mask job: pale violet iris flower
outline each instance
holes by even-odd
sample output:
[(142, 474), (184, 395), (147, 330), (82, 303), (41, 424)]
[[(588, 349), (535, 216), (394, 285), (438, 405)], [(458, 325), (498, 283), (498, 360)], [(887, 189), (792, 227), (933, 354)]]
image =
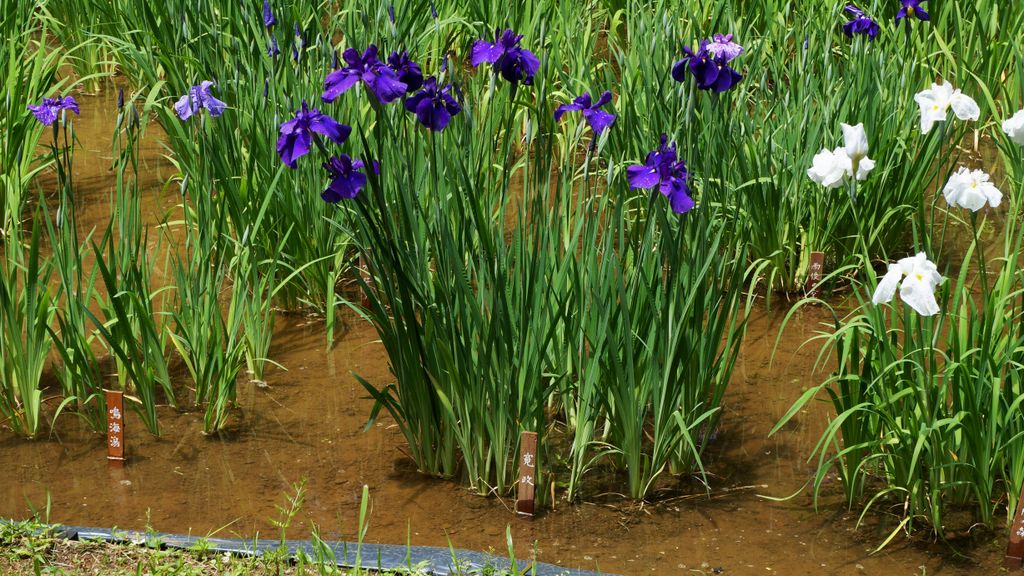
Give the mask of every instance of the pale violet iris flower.
[(955, 115), (961, 120), (978, 120), (980, 116), (980, 108), (975, 100), (963, 94), (959, 89), (955, 89), (949, 84), (944, 81), (940, 84), (932, 84), (931, 88), (919, 92), (913, 97), (920, 107), (921, 117), (921, 128), (923, 133), (928, 134), (936, 122), (944, 122), (947, 118), (948, 111), (951, 107)]
[(1013, 116), (1002, 123), (1002, 128), (1009, 138), (1016, 144), (1024, 146), (1024, 110), (1020, 110)]
[(994, 208), (999, 206), (1003, 195), (990, 180), (989, 175), (981, 170), (970, 170), (964, 167), (960, 167), (957, 172), (951, 175), (943, 190), (943, 194), (949, 205), (968, 209), (976, 213), (987, 203)]
[(808, 176), (815, 182), (828, 188), (837, 188), (843, 185), (848, 178), (855, 178), (860, 181), (864, 181), (875, 166), (875, 161), (867, 157), (869, 147), (866, 132), (862, 123), (854, 126), (843, 123), (841, 127), (844, 135), (844, 147), (838, 147), (831, 151), (823, 149), (813, 158), (812, 166), (807, 172)]
[(872, 298), (872, 302), (876, 305), (890, 302), (899, 287), (900, 299), (922, 316), (933, 316), (940, 311), (935, 295), (936, 288), (943, 282), (943, 278), (937, 271), (936, 265), (927, 259), (926, 253), (921, 252), (912, 257), (906, 257), (893, 264), (889, 264), (888, 270), (879, 283)]

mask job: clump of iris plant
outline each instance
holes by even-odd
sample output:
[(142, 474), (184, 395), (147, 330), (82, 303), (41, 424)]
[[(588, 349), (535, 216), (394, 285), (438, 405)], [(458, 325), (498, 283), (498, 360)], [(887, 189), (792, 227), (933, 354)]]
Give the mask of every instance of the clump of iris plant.
[(450, 84), (440, 88), (435, 77), (430, 77), (424, 83), (421, 90), (405, 101), (405, 106), (408, 111), (415, 113), (420, 123), (433, 131), (440, 132), (447, 126), (453, 116), (461, 112), (462, 108), (456, 99), (450, 93), (452, 88)]
[(898, 12), (896, 18), (897, 22), (904, 19), (908, 19), (914, 17), (922, 21), (928, 21), (931, 17), (920, 4), (928, 0), (901, 0), (902, 6)]
[(935, 295), (936, 288), (943, 282), (943, 278), (937, 271), (936, 265), (927, 258), (923, 252), (911, 257), (904, 258), (895, 263), (889, 264), (887, 272), (879, 283), (872, 297), (873, 304), (877, 305), (890, 302), (895, 294), (898, 286), (901, 300), (923, 316), (933, 316), (940, 311)]
[(346, 49), (341, 56), (347, 65), (329, 73), (325, 79), (322, 101), (330, 103), (360, 82), (383, 104), (391, 103), (406, 94), (408, 86), (400, 80), (397, 73), (379, 60), (377, 46), (372, 44), (361, 54), (353, 48)]
[(530, 51), (520, 46), (522, 35), (517, 35), (510, 29), (506, 29), (503, 33), (496, 30), (494, 43), (481, 39), (474, 43), (471, 53), (471, 66), (476, 67), (483, 63), (491, 63), (495, 72), (515, 86), (521, 81), (524, 85), (531, 85), (540, 65), (539, 59)]
[(596, 102), (592, 103), (592, 98), (589, 92), (574, 99), (573, 103), (561, 105), (557, 108), (554, 114), (554, 119), (557, 123), (566, 112), (575, 111), (582, 112), (583, 117), (595, 134), (600, 134), (612, 124), (616, 119), (615, 115), (599, 109), (611, 101), (612, 95), (610, 91), (605, 91)]
[(192, 86), (187, 94), (181, 97), (174, 105), (174, 110), (181, 120), (187, 120), (193, 115), (199, 113), (201, 109), (206, 109), (212, 117), (220, 116), (226, 108), (226, 104), (213, 96), (211, 90), (214, 85), (213, 81), (203, 81), (198, 85)]
[(627, 175), (631, 189), (649, 189), (657, 186), (662, 195), (668, 198), (672, 209), (675, 213), (682, 214), (694, 209), (695, 203), (690, 194), (688, 183), (688, 174), (685, 164), (682, 160), (677, 160), (677, 152), (675, 143), (669, 145), (667, 135), (662, 134), (659, 148), (648, 153), (644, 165), (632, 165), (627, 168)]
[(27, 107), (41, 124), (48, 126), (51, 125), (57, 120), (59, 113), (63, 110), (70, 110), (79, 116), (80, 110), (77, 101), (71, 96), (51, 98), (44, 98), (40, 104), (36, 105), (30, 105)]
[(323, 114), (317, 109), (310, 109), (304, 100), (301, 109), (296, 111), (295, 118), (282, 124), (280, 128), (280, 134), (277, 144), (277, 150), (282, 161), (292, 169), (297, 167), (296, 160), (309, 152), (313, 143), (320, 144), (316, 139), (318, 134), (326, 137), (336, 144), (341, 145), (346, 141), (351, 132), (351, 127), (339, 123), (327, 114)]
[(684, 82), (688, 70), (697, 82), (697, 87), (702, 90), (712, 90), (717, 93), (728, 91), (742, 80), (742, 76), (728, 64), (744, 51), (743, 47), (732, 41), (732, 35), (715, 34), (713, 38), (702, 40), (697, 51), (692, 50), (688, 45), (683, 48), (684, 57), (673, 65), (671, 73), (673, 78), (678, 82)]
[[(361, 171), (365, 166), (363, 161), (352, 158), (345, 154), (338, 156), (332, 157), (322, 165), (332, 179), (328, 186), (321, 195), (322, 199), (329, 203), (336, 203), (346, 199), (354, 199), (365, 186), (367, 182), (367, 175)], [(375, 161), (372, 166), (374, 173), (380, 172), (378, 166)]]
[(855, 5), (850, 4), (843, 9), (854, 17), (843, 26), (843, 30), (846, 36), (851, 38), (855, 35), (863, 35), (867, 36), (869, 40), (874, 40), (880, 32), (880, 28), (878, 24)]
[(412, 93), (418, 90), (423, 84), (424, 78), (419, 64), (409, 58), (408, 52), (404, 51), (402, 52), (392, 52), (387, 61), (388, 68), (395, 72), (399, 81), (406, 84), (406, 93)]

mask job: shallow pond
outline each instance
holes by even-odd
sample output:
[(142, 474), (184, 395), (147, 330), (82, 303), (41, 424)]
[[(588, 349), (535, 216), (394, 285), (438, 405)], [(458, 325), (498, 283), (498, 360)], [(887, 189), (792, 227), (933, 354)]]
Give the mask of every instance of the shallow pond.
[[(534, 549), (540, 561), (617, 573), (724, 574), (993, 574), (999, 570), (1005, 540), (980, 534), (972, 545), (959, 539), (961, 558), (949, 545), (898, 536), (879, 554), (871, 554), (898, 525), (898, 515), (872, 514), (856, 529), (858, 512), (847, 511), (836, 479), (829, 480), (817, 513), (807, 490), (784, 502), (767, 499), (794, 495), (812, 478), (814, 465), (806, 462), (829, 415), (830, 406), (819, 402), (769, 439), (768, 432), (805, 388), (824, 376), (813, 373), (818, 350), (816, 343), (803, 346), (827, 315), (810, 307), (795, 315), (775, 347), (785, 302), (777, 301), (772, 315), (760, 309), (751, 315), (748, 333), (723, 409), (722, 427), (707, 456), (713, 483), (710, 498), (700, 491), (642, 506), (607, 494), (570, 507), (562, 502), (532, 520), (515, 516), (512, 501), (476, 496), (452, 482), (421, 477), (403, 453), (403, 438), (386, 416), (364, 431), (371, 404), (352, 372), (378, 385), (390, 381), (385, 354), (371, 326), (356, 318), (347, 318), (347, 330), (331, 351), (326, 350), (322, 322), (297, 315), (280, 315), (270, 357), (288, 369), (268, 372), (269, 388), (240, 384), (241, 421), (233, 438), (203, 437), (201, 413), (182, 413), (166, 407), (160, 412), (163, 438), (150, 437), (133, 413), (128, 419), (128, 464), (122, 469), (107, 466), (103, 438), (92, 434), (69, 415), (62, 416), (50, 438), (26, 442), (5, 431), (0, 440), (0, 515), (21, 518), (51, 502), (52, 522), (245, 538), (278, 536), (271, 522), (295, 483), (305, 479), (306, 499), (288, 536), (308, 539), (312, 522), (319, 525), (325, 538), (355, 540), (361, 486), (369, 485), (372, 501), (368, 541), (504, 551), (506, 526), (510, 526), (519, 557)], [(82, 117), (74, 122), (82, 145), (76, 153), (76, 181), (80, 197), (92, 206), (79, 218), (84, 230), (105, 224), (112, 177), (109, 160), (114, 108), (111, 97), (81, 98)], [(152, 200), (151, 222), (174, 201), (159, 194), (171, 172), (152, 128), (145, 150), (143, 183)]]

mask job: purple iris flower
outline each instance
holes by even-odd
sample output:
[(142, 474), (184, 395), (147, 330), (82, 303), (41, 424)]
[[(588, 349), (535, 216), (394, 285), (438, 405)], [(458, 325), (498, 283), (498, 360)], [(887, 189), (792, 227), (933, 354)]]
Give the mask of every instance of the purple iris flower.
[[(360, 160), (351, 158), (344, 153), (339, 156), (331, 157), (329, 161), (324, 163), (323, 166), (330, 176), (331, 182), (321, 195), (322, 199), (329, 203), (336, 203), (344, 199), (354, 199), (367, 184), (367, 175), (360, 171), (366, 165)], [(372, 166), (374, 173), (379, 172), (379, 167), (375, 161)]]
[(845, 7), (845, 11), (853, 15), (853, 19), (843, 25), (843, 31), (847, 36), (852, 38), (855, 34), (859, 34), (868, 36), (869, 40), (874, 40), (880, 32), (880, 28), (878, 24), (866, 15), (862, 10), (851, 4)]
[(279, 55), (280, 51), (276, 35), (271, 34), (271, 43), (267, 51), (269, 57), (273, 58)]
[(438, 89), (436, 77), (429, 77), (423, 85), (423, 89), (405, 101), (405, 106), (408, 111), (415, 113), (419, 122), (431, 130), (440, 132), (447, 126), (453, 116), (461, 111), (462, 107), (450, 93), (452, 87), (450, 84)]
[(398, 76), (398, 80), (407, 85), (406, 92), (411, 93), (419, 89), (423, 84), (423, 75), (419, 64), (409, 58), (408, 52), (404, 51), (402, 52), (392, 52), (388, 59), (388, 67)]
[(188, 94), (181, 97), (174, 105), (174, 110), (181, 120), (187, 120), (193, 115), (198, 113), (201, 109), (205, 108), (212, 117), (220, 116), (226, 108), (226, 104), (213, 96), (211, 92), (211, 88), (215, 84), (211, 81), (202, 81), (200, 85), (196, 85), (191, 87)]
[(737, 71), (727, 65), (729, 61), (724, 53), (715, 54), (709, 50), (710, 41), (704, 39), (700, 45), (698, 51), (694, 52), (688, 45), (684, 47), (684, 58), (673, 65), (672, 76), (678, 82), (684, 82), (687, 68), (697, 81), (697, 88), (704, 90), (713, 90), (718, 93), (725, 92), (737, 84), (743, 78)]
[(611, 101), (612, 95), (610, 91), (605, 91), (593, 105), (590, 93), (586, 93), (574, 99), (573, 104), (565, 104), (558, 107), (555, 112), (554, 118), (557, 123), (565, 113), (571, 111), (581, 111), (584, 118), (595, 134), (600, 134), (614, 122), (616, 118), (613, 114), (600, 110), (600, 108)]
[(896, 19), (898, 21), (905, 18), (914, 17), (922, 21), (927, 21), (931, 18), (921, 5), (921, 4), (928, 0), (901, 0), (902, 7), (897, 14)]
[(28, 108), (36, 118), (40, 122), (44, 125), (48, 126), (54, 123), (57, 119), (58, 115), (61, 110), (70, 110), (77, 115), (81, 114), (77, 101), (71, 96), (66, 96), (62, 98), (44, 98), (41, 104), (37, 105), (29, 105)]
[(669, 146), (666, 134), (662, 134), (659, 148), (649, 153), (643, 165), (632, 165), (627, 168), (627, 175), (631, 189), (649, 189), (657, 186), (660, 192), (669, 199), (672, 210), (679, 214), (685, 213), (694, 208), (695, 203), (689, 193), (689, 188), (687, 183), (688, 175), (684, 161), (678, 160), (675, 143)]
[(436, 20), (437, 18), (438, 20), (438, 13), (435, 5), (434, 0), (429, 0), (429, 4), (431, 12), (432, 18)]
[(395, 11), (394, 4), (390, 3), (388, 7), (388, 14), (389, 20), (391, 24), (395, 24), (396, 20), (395, 15)]
[(744, 48), (740, 45), (732, 41), (734, 35), (730, 34), (724, 35), (716, 33), (707, 45), (707, 49), (713, 56), (721, 58), (724, 62), (728, 62), (734, 59), (744, 52)]
[(282, 124), (280, 128), (280, 134), (277, 144), (277, 150), (282, 161), (292, 169), (296, 169), (296, 160), (309, 152), (316, 134), (322, 135), (339, 145), (343, 144), (351, 132), (351, 127), (339, 123), (329, 116), (316, 109), (309, 109), (307, 103), (303, 101), (301, 110), (296, 111), (295, 118)]
[(270, 1), (268, 0), (264, 0), (263, 7), (263, 20), (265, 27), (269, 28), (275, 25), (277, 22), (271, 8)]
[(535, 74), (539, 69), (540, 63), (537, 57), (531, 52), (519, 46), (523, 35), (516, 35), (511, 29), (507, 29), (503, 32), (495, 31), (495, 42), (491, 43), (481, 39), (474, 43), (471, 54), (471, 65), (476, 67), (483, 63), (491, 63), (494, 70), (502, 75), (506, 80), (514, 85), (520, 82), (526, 85), (531, 85)]
[(406, 93), (407, 85), (400, 80), (396, 73), (381, 62), (377, 57), (378, 49), (375, 45), (371, 44), (361, 56), (354, 48), (347, 48), (341, 56), (348, 65), (328, 74), (324, 83), (323, 101), (332, 102), (343, 93), (362, 81), (381, 103), (386, 104), (398, 99)]

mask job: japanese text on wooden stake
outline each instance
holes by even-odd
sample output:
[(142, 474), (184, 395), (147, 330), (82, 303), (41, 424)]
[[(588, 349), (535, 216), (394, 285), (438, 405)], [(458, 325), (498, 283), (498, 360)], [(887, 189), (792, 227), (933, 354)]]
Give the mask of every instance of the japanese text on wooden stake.
[(532, 516), (535, 510), (535, 494), (537, 474), (537, 434), (532, 432), (525, 432), (521, 433), (520, 450), (518, 492), (516, 504), (516, 511), (520, 514)]
[(123, 392), (119, 391), (105, 391), (106, 399), (108, 427), (107, 428), (108, 433), (107, 446), (108, 449), (107, 456), (108, 461), (122, 462), (125, 460), (124, 453), (124, 421)]
[(808, 285), (811, 290), (815, 289), (822, 279), (824, 274), (824, 266), (825, 256), (823, 252), (811, 252), (809, 259), (808, 279), (807, 280)]
[(1018, 500), (1017, 507), (1013, 522), (1010, 527), (1009, 542), (1004, 561), (1004, 565), (1010, 569), (1019, 569), (1024, 567), (1024, 486), (1022, 486), (1021, 498)]

